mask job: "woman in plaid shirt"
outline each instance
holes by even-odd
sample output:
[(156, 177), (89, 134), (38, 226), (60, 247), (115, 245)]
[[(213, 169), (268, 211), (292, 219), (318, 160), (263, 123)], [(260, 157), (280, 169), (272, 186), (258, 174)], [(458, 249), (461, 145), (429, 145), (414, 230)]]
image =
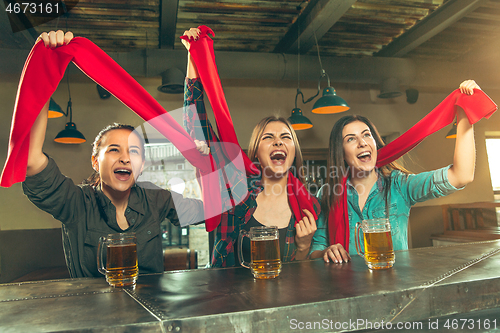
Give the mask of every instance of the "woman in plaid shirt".
[[(221, 221), (216, 230), (211, 267), (226, 267), (235, 266), (237, 262), (236, 244), (240, 230), (248, 230), (253, 226), (277, 226), (279, 230), (281, 257), (284, 262), (307, 259), (313, 235), (316, 230), (316, 222), (313, 214), (307, 210), (303, 210), (305, 216), (297, 222), (288, 202), (287, 182), (289, 173), (293, 172), (303, 185), (302, 153), (295, 132), (287, 121), (280, 117), (266, 117), (255, 127), (249, 144), (248, 157), (260, 170), (260, 174), (256, 176), (241, 174), (245, 172), (227, 168), (228, 157), (226, 148), (222, 147), (207, 118), (203, 98), (203, 88), (196, 67), (188, 55), (188, 63), (184, 107), (184, 123), (189, 134), (197, 140), (208, 140), (212, 155), (217, 162), (222, 176), (232, 184), (230, 190), (231, 196), (222, 202), (226, 208), (221, 215)], [(191, 39), (196, 40), (200, 33), (199, 29), (193, 28), (183, 34)], [(310, 198), (317, 217), (321, 206), (311, 194)], [(243, 246), (243, 254), (249, 257), (249, 248)], [(189, 51), (190, 43), (183, 39), (183, 43)], [(224, 162), (224, 168), (219, 167)]]

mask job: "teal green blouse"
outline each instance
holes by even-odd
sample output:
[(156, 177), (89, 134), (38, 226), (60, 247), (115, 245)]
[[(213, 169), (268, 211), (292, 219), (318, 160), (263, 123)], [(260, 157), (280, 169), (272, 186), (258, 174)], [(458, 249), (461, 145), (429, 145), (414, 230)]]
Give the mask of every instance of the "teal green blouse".
[[(419, 202), (447, 195), (459, 190), (448, 182), (448, 170), (450, 166), (432, 171), (407, 175), (397, 170), (393, 171), (390, 176), (389, 216), (394, 250), (408, 250), (408, 221), (411, 206)], [(355, 224), (365, 219), (386, 218), (386, 208), (384, 192), (384, 187), (388, 180), (385, 181), (379, 172), (379, 178), (372, 188), (362, 211), (359, 206), (359, 200), (358, 193), (348, 179), (347, 184), (347, 192), (350, 236), (348, 250), (351, 255), (357, 254), (355, 244)], [(329, 246), (327, 224), (324, 211), (317, 221), (317, 229), (312, 241), (310, 253), (318, 250), (322, 251)], [(317, 195), (320, 200), (325, 186), (323, 186)]]

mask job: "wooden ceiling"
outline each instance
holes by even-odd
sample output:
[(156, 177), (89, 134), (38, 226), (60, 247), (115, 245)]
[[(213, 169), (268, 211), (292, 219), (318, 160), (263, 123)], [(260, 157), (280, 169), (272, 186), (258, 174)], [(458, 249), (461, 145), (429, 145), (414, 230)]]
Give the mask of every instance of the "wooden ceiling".
[[(6, 12), (3, 7), (0, 28), (0, 49), (29, 49), (36, 37), (43, 31), (68, 28), (78, 36), (87, 37), (107, 52), (125, 52), (140, 49), (184, 49), (178, 37), (187, 29), (203, 24), (209, 26), (215, 31), (214, 46), (216, 51), (229, 51), (296, 54), (300, 42), (300, 54), (317, 55), (316, 39), (321, 56), (360, 57), (394, 57), (427, 58), (452, 61), (463, 61), (470, 58), (470, 53), (496, 41), (500, 34), (500, 0), (288, 0), (220, 0), (66, 0), (65, 4), (70, 8), (67, 16), (41, 24), (31, 14), (17, 15), (8, 23)], [(14, 33), (11, 28), (12, 24), (20, 31)]]

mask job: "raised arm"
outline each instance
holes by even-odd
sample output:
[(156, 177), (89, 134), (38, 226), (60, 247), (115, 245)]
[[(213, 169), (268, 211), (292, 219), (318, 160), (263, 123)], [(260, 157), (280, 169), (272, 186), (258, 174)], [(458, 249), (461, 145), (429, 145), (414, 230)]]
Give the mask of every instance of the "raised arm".
[[(475, 160), (475, 146), (473, 126), (469, 122), (465, 113), (461, 108), (458, 108), (457, 113), (457, 134), (453, 162), (453, 166), (448, 171), (448, 177), (450, 184), (457, 188), (461, 188), (474, 180)], [(474, 80), (466, 80), (460, 84), (460, 88), (461, 92), (470, 95), (474, 94), (474, 89), (481, 89)]]
[[(31, 176), (39, 173), (48, 165), (48, 158), (43, 153), (43, 145), (46, 131), (48, 115), (49, 101), (47, 101), (39, 114), (32, 127), (30, 134), (30, 140), (27, 170), (27, 176)], [(44, 32), (39, 37), (44, 43), (46, 47), (54, 48), (59, 46), (68, 44), (74, 36), (71, 32), (64, 33), (64, 32), (60, 30), (56, 32), (52, 31), (48, 33)]]
[[(197, 140), (205, 140), (209, 142), (218, 142), (219, 140), (214, 131), (207, 116), (203, 98), (203, 87), (201, 82), (195, 65), (191, 58), (189, 51), (188, 54), (187, 68), (186, 75), (187, 81), (186, 87), (184, 105), (184, 124), (191, 137)], [(200, 32), (199, 29), (193, 28), (189, 30), (185, 31), (184, 35), (196, 40)], [(182, 40), (182, 41), (188, 52), (191, 45), (188, 41)]]

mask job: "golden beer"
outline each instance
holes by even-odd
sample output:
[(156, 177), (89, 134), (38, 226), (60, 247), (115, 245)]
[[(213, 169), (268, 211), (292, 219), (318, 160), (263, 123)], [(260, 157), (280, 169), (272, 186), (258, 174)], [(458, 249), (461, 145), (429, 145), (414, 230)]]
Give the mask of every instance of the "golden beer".
[(250, 268), (255, 278), (262, 279), (268, 279), (277, 277), (281, 270), (281, 264), (279, 243), (279, 239), (274, 236), (263, 236), (265, 237), (251, 239), (251, 261)]
[[(390, 221), (386, 218), (380, 218), (376, 219), (368, 219), (356, 224), (355, 233), (355, 242), (357, 253), (365, 259), (365, 262), (370, 269), (384, 269), (392, 267), (395, 262), (395, 255), (393, 247)], [(363, 232), (364, 252), (361, 248), (360, 239), (360, 228)]]
[(112, 244), (107, 246), (106, 279), (110, 285), (117, 287), (129, 286), (135, 284), (138, 276), (137, 245), (135, 244), (116, 245)]
[[(242, 266), (251, 270), (251, 271), (255, 279), (270, 279), (275, 278), (280, 274), (282, 265), (281, 264), (278, 227), (274, 226), (263, 226), (259, 227), (251, 227), (249, 232), (241, 229), (238, 241), (239, 245), (239, 260)], [(243, 254), (243, 237), (248, 237), (250, 240), (250, 263), (244, 261)]]
[(390, 231), (381, 231), (379, 232), (374, 232), (364, 233), (364, 237), (365, 261), (369, 268), (374, 269), (381, 269), (388, 268), (392, 267), (395, 261), (395, 255), (393, 249), (392, 239)]
[[(97, 252), (97, 265), (98, 271), (106, 277), (106, 281), (112, 286), (115, 287), (134, 286), (139, 276), (137, 252), (136, 235), (132, 232), (128, 233), (110, 234), (105, 237), (100, 237)], [(106, 249), (106, 267), (104, 267), (104, 249)]]

